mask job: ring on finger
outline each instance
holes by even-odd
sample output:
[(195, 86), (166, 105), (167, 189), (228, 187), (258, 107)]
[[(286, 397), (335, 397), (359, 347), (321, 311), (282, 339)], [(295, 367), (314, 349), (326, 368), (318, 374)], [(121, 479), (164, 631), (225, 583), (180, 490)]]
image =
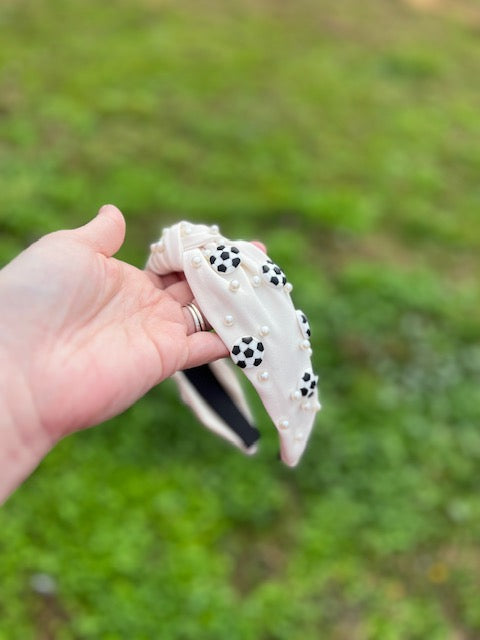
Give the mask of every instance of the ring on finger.
[(200, 311), (193, 302), (186, 304), (185, 306), (191, 314), (194, 324), (195, 328), (195, 332), (206, 331), (206, 324), (204, 319)]

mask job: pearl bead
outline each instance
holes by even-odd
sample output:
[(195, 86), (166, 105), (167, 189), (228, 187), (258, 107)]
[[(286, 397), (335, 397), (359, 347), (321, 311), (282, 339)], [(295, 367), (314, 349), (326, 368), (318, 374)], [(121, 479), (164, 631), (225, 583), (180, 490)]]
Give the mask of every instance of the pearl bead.
[(309, 356), (311, 357), (313, 353), (313, 351), (310, 347), (307, 351), (308, 355)]
[(292, 391), (291, 398), (293, 400), (299, 400), (301, 397), (301, 392), (297, 390), (293, 392)]
[(219, 232), (219, 226), (217, 225), (212, 225), (210, 228), (211, 233), (216, 234), (220, 233)]
[(279, 428), (284, 430), (289, 428), (289, 421), (287, 420), (281, 420), (279, 423)]
[(260, 373), (258, 377), (259, 377), (260, 380), (265, 382), (266, 381), (269, 379), (269, 375), (268, 371), (264, 371)]
[(230, 283), (229, 287), (231, 291), (236, 292), (240, 288), (240, 284), (238, 280), (232, 280)]
[(300, 441), (304, 439), (304, 433), (300, 431), (295, 434), (294, 438), (296, 441)]
[(300, 347), (305, 350), (310, 349), (311, 345), (310, 341), (306, 339), (307, 340), (303, 340), (300, 344)]
[(284, 286), (284, 290), (288, 293), (290, 293), (293, 289), (293, 285), (289, 282), (287, 282)]
[(162, 252), (164, 249), (164, 245), (162, 240), (161, 240), (156, 243), (151, 244), (150, 247), (151, 251), (154, 252)]
[(202, 258), (199, 256), (194, 256), (192, 259), (192, 264), (195, 268), (199, 268), (201, 266), (202, 262)]
[(263, 336), (267, 336), (270, 332), (270, 328), (266, 325), (265, 325), (260, 328), (260, 334)]
[(224, 324), (227, 326), (232, 326), (234, 322), (234, 319), (232, 315), (228, 314), (224, 317)]
[(259, 276), (258, 275), (254, 275), (256, 276), (253, 276), (252, 281), (254, 287), (259, 287), (261, 284), (261, 280)]
[(301, 406), (303, 410), (307, 411), (311, 409), (311, 403), (307, 401), (308, 402), (303, 403)]

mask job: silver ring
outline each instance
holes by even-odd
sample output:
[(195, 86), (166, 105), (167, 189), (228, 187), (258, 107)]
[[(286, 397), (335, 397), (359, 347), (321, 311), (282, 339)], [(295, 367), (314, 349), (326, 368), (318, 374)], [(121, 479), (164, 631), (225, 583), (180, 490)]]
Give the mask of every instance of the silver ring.
[(191, 315), (194, 322), (195, 328), (195, 332), (206, 331), (206, 325), (202, 315), (199, 309), (198, 309), (194, 303), (190, 303), (185, 306), (189, 311)]

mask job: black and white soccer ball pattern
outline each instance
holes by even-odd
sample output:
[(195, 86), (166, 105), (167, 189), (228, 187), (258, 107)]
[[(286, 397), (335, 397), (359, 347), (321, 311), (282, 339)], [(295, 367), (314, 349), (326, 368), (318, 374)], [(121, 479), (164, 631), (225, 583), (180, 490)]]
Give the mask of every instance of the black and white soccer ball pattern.
[(241, 264), (240, 251), (237, 247), (229, 245), (222, 245), (217, 246), (215, 250), (213, 250), (209, 258), (211, 266), (218, 272), (222, 274), (230, 274)]
[(286, 284), (287, 280), (285, 275), (281, 268), (271, 260), (267, 258), (267, 260), (261, 267), (261, 271), (263, 279), (269, 284), (275, 287), (282, 287)]
[(311, 335), (311, 331), (310, 326), (308, 320), (306, 316), (299, 308), (296, 312), (297, 318), (302, 335), (306, 339), (310, 339)]
[(233, 345), (231, 352), (231, 357), (234, 363), (242, 369), (246, 369), (259, 366), (263, 360), (264, 344), (251, 336), (239, 338)]
[(311, 369), (307, 369), (302, 375), (298, 385), (298, 389), (303, 397), (312, 397), (317, 386), (318, 380), (318, 376), (314, 374)]

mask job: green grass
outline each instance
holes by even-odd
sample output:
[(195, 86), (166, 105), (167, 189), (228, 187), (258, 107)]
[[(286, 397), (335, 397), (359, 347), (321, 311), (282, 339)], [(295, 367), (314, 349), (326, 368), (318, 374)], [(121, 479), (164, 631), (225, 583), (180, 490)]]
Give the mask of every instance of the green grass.
[[(183, 218), (220, 224), (227, 237), (262, 238), (295, 285), (293, 300), (309, 315), (324, 407), (302, 465), (291, 471), (277, 462), (277, 435), (253, 396), (263, 438), (260, 454), (247, 459), (199, 427), (179, 401), (172, 383), (166, 382), (109, 424), (65, 439), (0, 512), (0, 640), (149, 640), (153, 638), (228, 640), (468, 640), (480, 637), (480, 479), (480, 285), (480, 145), (480, 51), (478, 3), (469, 0), (452, 9), (442, 3), (423, 13), (400, 1), (300, 0), (292, 3), (263, 0), (147, 0), (101, 3), (90, 0), (6, 1), (0, 9), (0, 259), (3, 264), (45, 231), (82, 224), (105, 202), (115, 202), (125, 213), (129, 230), (120, 257), (142, 266), (148, 245), (165, 224)], [(56, 583), (56, 594), (41, 597), (30, 585), (38, 573), (49, 574)]]

